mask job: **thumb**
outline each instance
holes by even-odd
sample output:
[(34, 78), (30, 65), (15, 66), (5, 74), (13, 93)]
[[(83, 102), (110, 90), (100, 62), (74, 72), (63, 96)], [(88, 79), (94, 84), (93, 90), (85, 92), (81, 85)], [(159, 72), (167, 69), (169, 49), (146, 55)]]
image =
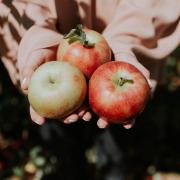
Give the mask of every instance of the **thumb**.
[(126, 129), (130, 129), (134, 126), (135, 122), (135, 119), (132, 120), (124, 124), (123, 125), (124, 128)]
[(53, 60), (55, 60), (56, 55), (56, 51), (54, 46), (53, 48), (43, 49), (39, 49), (32, 52), (27, 59), (27, 63), (22, 68), (20, 75), (21, 84), (21, 88), (25, 94), (27, 94), (28, 86), (30, 80), (33, 73), (39, 66), (45, 62)]
[(35, 111), (34, 110), (30, 105), (30, 115), (33, 122), (35, 122), (35, 123), (40, 125), (44, 124), (45, 120), (45, 118), (41, 116)]

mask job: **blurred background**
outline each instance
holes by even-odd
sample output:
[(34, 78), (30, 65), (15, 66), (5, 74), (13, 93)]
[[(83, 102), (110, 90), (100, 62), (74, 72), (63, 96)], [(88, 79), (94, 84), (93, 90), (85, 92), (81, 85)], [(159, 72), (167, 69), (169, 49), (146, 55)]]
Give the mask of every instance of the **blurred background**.
[[(137, 119), (134, 127), (130, 131), (116, 125), (112, 126), (105, 130), (101, 130), (96, 127), (96, 122), (94, 121), (87, 123), (80, 121), (67, 127), (58, 122), (48, 122), (41, 127), (33, 123), (30, 119), (27, 98), (22, 95), (12, 84), (4, 67), (0, 64), (0, 164), (0, 180), (39, 180), (43, 179), (54, 180), (58, 179), (67, 180), (83, 180), (83, 178), (87, 180), (101, 180), (105, 179), (112, 180), (121, 180), (121, 178), (112, 178), (116, 176), (108, 174), (122, 174), (122, 180), (154, 180), (168, 179), (173, 180), (180, 179), (179, 173), (180, 173), (180, 83), (180, 47), (166, 59), (165, 77), (166, 81), (163, 86), (158, 86), (153, 96), (141, 116)], [(122, 159), (120, 164), (115, 162), (118, 159)], [(61, 126), (60, 130), (57, 126)]]

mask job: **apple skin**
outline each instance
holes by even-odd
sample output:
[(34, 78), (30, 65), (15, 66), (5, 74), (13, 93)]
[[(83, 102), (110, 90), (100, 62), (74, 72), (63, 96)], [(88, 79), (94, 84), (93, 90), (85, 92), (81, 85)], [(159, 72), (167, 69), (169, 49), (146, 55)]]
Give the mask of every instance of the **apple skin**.
[(71, 64), (67, 62), (54, 61), (50, 61), (45, 63), (38, 68), (33, 74), (29, 84), (28, 93), (28, 98), (30, 103), (34, 110), (42, 116), (48, 118), (55, 119), (59, 119), (64, 117), (68, 115), (79, 108), (83, 102), (85, 98), (87, 89), (86, 80), (82, 72), (78, 68)]
[(111, 50), (107, 42), (103, 36), (99, 33), (93, 30), (89, 29), (83, 29), (86, 35), (87, 41), (94, 44), (95, 45), (91, 47), (87, 47), (82, 44), (82, 42), (78, 41), (71, 43), (68, 42), (68, 39), (62, 39), (58, 48), (57, 53), (57, 59), (60, 60), (65, 61), (69, 61), (73, 64), (77, 66), (84, 74), (86, 77), (90, 78), (90, 77), (95, 70), (101, 65), (111, 60)]
[[(89, 82), (89, 102), (92, 109), (98, 116), (107, 118), (108, 122), (113, 123), (125, 123), (131, 120), (140, 114), (144, 109), (150, 94), (150, 88), (146, 79), (143, 75), (137, 68), (130, 64), (125, 62), (116, 61), (112, 61), (107, 63), (100, 66), (93, 74)], [(122, 82), (122, 78), (126, 79), (130, 82)]]

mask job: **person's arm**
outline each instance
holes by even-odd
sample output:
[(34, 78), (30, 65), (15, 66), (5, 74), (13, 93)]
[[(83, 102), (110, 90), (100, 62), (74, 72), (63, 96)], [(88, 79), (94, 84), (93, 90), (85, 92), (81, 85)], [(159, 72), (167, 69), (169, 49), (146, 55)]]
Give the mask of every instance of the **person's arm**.
[[(150, 80), (150, 70), (145, 67), (144, 65), (139, 62), (136, 56), (136, 52), (140, 53), (151, 58), (155, 60), (161, 59), (168, 55), (179, 45), (180, 41), (180, 0), (171, 0), (173, 1), (166, 0), (162, 1), (158, 0), (137, 0), (121, 0), (118, 4), (115, 10), (114, 16), (110, 23), (106, 28), (103, 33), (104, 36), (112, 49), (114, 56), (115, 60), (120, 61), (125, 61), (132, 64), (140, 70), (144, 75), (147, 79), (152, 90), (157, 82)], [(101, 117), (98, 121), (98, 125), (102, 128), (108, 126), (107, 120)], [(125, 126), (126, 128), (130, 128), (134, 122), (133, 120), (131, 123)]]
[(179, 45), (180, 41), (180, 20), (179, 22), (180, 14), (180, 0), (171, 0), (173, 1), (165, 0), (164, 1), (158, 0), (149, 0), (151, 1), (141, 0), (138, 1), (134, 0), (122, 0), (117, 6), (115, 15), (111, 22), (104, 31), (103, 34), (106, 38), (110, 45), (113, 51), (116, 60), (124, 60), (129, 62), (140, 68), (146, 77), (149, 78), (149, 74), (147, 70), (143, 68), (136, 58), (136, 52), (140, 53), (153, 59), (161, 59), (168, 55)]
[[(27, 59), (27, 55), (35, 48), (44, 48), (56, 45), (58, 44), (61, 38), (59, 34), (55, 32), (56, 28), (56, 15), (54, 5), (52, 0), (50, 6), (50, 0), (11, 0), (13, 1), (0, 0), (0, 37), (1, 41), (0, 48), (0, 52), (1, 58), (7, 69), (14, 85), (18, 85), (19, 79), (21, 79), (21, 72), (22, 68), (21, 64), (25, 63)], [(45, 38), (46, 38), (46, 41), (43, 45), (41, 38)], [(20, 54), (18, 59), (18, 53)], [(48, 35), (48, 40), (46, 37)], [(42, 37), (38, 39), (37, 37)], [(50, 36), (53, 38), (49, 38)]]
[[(7, 69), (14, 85), (21, 87), (21, 90), (26, 94), (28, 90), (28, 84), (32, 74), (36, 68), (44, 62), (56, 59), (56, 49), (60, 42), (62, 35), (56, 32), (56, 20), (57, 20), (55, 4), (54, 0), (11, 0), (13, 1), (0, 0), (0, 20), (1, 24), (0, 31), (0, 39), (3, 41), (0, 44), (0, 50), (1, 58)], [(64, 123), (68, 124), (77, 121), (79, 117), (88, 120), (91, 118), (91, 114), (83, 107), (76, 112), (70, 115), (64, 119)], [(35, 122), (39, 124), (43, 123), (45, 119), (38, 114), (30, 107), (30, 111), (31, 119)]]

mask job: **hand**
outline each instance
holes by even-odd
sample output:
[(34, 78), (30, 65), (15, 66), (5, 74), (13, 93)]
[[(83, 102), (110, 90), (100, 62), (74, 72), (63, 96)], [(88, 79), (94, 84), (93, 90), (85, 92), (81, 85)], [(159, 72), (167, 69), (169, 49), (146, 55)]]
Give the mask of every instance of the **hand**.
[[(26, 94), (28, 93), (28, 85), (32, 75), (35, 70), (42, 64), (48, 61), (56, 59), (56, 53), (57, 47), (53, 47), (49, 48), (39, 49), (32, 52), (28, 57), (26, 63), (22, 63), (19, 67), (20, 73), (21, 87), (22, 91)], [(69, 124), (76, 121), (80, 118), (81, 118), (86, 121), (89, 121), (91, 118), (91, 113), (86, 110), (88, 109), (84, 106), (77, 111), (78, 112), (73, 113), (67, 117), (63, 120), (64, 123)], [(45, 118), (40, 116), (37, 112), (34, 111), (32, 107), (30, 107), (30, 114), (32, 121), (40, 125), (44, 123), (45, 122)]]
[[(81, 106), (83, 107), (79, 108), (79, 110), (71, 114), (62, 120), (60, 120), (66, 124), (70, 124), (75, 122), (79, 119), (83, 119), (85, 121), (90, 121), (92, 116), (91, 115), (91, 114), (88, 110), (87, 112), (87, 108), (85, 106)], [(41, 116), (36, 112), (35, 112), (31, 106), (30, 107), (30, 114), (32, 121), (36, 123), (37, 124), (41, 125), (45, 122), (45, 118)]]
[[(104, 118), (105, 117), (100, 117), (97, 122), (98, 127), (101, 128), (107, 128), (109, 126), (108, 119)], [(126, 123), (122, 124), (122, 125), (125, 129), (129, 129), (133, 127), (135, 123), (135, 119), (132, 119), (132, 120)]]
[[(32, 75), (35, 70), (42, 64), (52, 59), (55, 59), (56, 55), (56, 47), (51, 47), (53, 48), (41, 49), (35, 50), (32, 52), (30, 54), (25, 62), (21, 61), (20, 62), (22, 63), (19, 63), (19, 68), (21, 87), (22, 91), (27, 95), (28, 91), (28, 85)], [(35, 112), (31, 106), (30, 107), (30, 114), (32, 121), (40, 125), (44, 123), (45, 122), (45, 118), (40, 116), (39, 114)]]
[(65, 117), (63, 121), (65, 124), (69, 124), (75, 122), (79, 119), (83, 119), (85, 121), (90, 121), (92, 117), (91, 113), (85, 105), (84, 105), (78, 109), (75, 113), (73, 113), (67, 117), (66, 118)]

